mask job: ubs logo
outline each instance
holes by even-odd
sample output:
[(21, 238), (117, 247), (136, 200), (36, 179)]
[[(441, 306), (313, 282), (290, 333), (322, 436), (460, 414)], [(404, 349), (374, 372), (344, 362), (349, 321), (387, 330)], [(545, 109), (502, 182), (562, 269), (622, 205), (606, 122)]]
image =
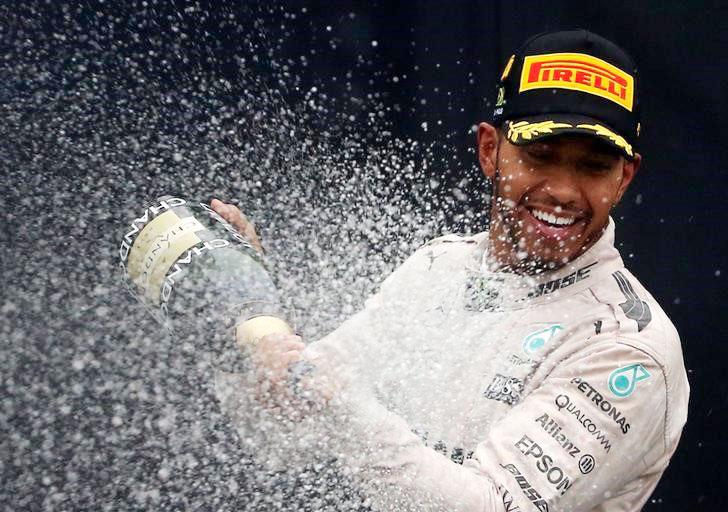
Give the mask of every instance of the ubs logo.
[(496, 374), (494, 378), (484, 393), (486, 398), (503, 402), (509, 405), (514, 405), (520, 401), (522, 390), (523, 392), (523, 381), (517, 378)]

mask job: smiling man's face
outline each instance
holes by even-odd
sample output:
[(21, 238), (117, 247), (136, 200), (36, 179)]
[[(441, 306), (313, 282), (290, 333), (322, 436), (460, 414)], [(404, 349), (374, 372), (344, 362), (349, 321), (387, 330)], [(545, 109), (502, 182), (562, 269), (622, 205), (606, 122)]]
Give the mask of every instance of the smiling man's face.
[(480, 158), (484, 173), (494, 182), (490, 235), (492, 249), (500, 265), (524, 273), (531, 273), (543, 269), (560, 267), (580, 255), (598, 240), (607, 225), (610, 210), (622, 197), (641, 162), (638, 154), (633, 161), (628, 161), (602, 142), (593, 137), (581, 135), (560, 135), (522, 146), (516, 146), (497, 134), (492, 126), (482, 123), (478, 135)]

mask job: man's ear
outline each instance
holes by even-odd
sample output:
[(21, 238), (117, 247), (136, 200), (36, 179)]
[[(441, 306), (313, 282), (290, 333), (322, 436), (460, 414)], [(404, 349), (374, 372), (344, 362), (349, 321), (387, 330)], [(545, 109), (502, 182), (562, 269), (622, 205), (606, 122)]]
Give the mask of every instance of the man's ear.
[(496, 159), (497, 157), (497, 148), (499, 141), (498, 133), (495, 127), (487, 123), (483, 122), (479, 124), (477, 137), (478, 147), (478, 157), (481, 169), (485, 176), (489, 178), (494, 178), (497, 165)]
[(635, 153), (634, 159), (631, 161), (625, 160), (623, 165), (622, 174), (622, 179), (618, 189), (615, 204), (619, 203), (639, 169), (641, 164), (641, 156), (639, 153)]

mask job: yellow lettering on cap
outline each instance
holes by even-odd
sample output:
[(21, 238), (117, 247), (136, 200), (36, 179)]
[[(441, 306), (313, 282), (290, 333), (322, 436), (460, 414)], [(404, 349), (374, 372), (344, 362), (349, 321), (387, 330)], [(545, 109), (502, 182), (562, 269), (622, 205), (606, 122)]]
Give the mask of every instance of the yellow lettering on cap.
[(614, 102), (631, 112), (633, 108), (634, 98), (634, 80), (632, 76), (619, 68), (601, 59), (590, 55), (578, 53), (554, 53), (552, 54), (534, 55), (525, 57), (521, 75), (519, 92), (537, 89), (554, 88), (577, 90), (598, 96)]
[(515, 55), (511, 55), (511, 56), (503, 72), (501, 77), (501, 81), (504, 81), (508, 76), (511, 70), (513, 63), (514, 63)]

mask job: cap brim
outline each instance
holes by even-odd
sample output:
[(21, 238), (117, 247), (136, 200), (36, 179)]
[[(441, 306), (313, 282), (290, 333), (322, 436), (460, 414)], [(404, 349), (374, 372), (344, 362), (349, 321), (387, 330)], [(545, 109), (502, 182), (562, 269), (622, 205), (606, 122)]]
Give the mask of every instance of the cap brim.
[(506, 137), (512, 144), (522, 146), (550, 137), (566, 134), (582, 134), (595, 137), (605, 142), (629, 160), (634, 159), (634, 151), (632, 145), (623, 137), (619, 135), (601, 121), (590, 117), (571, 114), (544, 114), (546, 115), (530, 116), (506, 121), (504, 125)]

